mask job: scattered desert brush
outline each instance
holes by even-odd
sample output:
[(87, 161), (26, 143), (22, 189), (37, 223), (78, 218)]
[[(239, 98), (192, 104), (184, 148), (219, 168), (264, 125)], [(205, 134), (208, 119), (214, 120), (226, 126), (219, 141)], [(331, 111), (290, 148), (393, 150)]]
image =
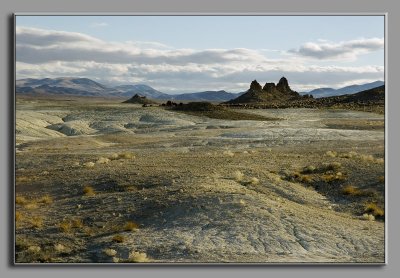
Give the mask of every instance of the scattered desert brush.
[(133, 231), (139, 229), (139, 225), (136, 222), (132, 221), (127, 221), (124, 226), (124, 230), (127, 231)]
[(29, 251), (27, 252), (35, 253), (39, 253), (41, 251), (41, 247), (36, 245), (31, 245), (33, 246), (29, 246), (27, 250)]
[(61, 221), (58, 225), (59, 230), (64, 233), (70, 233), (72, 230), (72, 225), (71, 221), (67, 220), (62, 220), (64, 221)]
[(379, 158), (374, 161), (379, 164), (384, 164), (384, 159), (383, 158)]
[(71, 220), (71, 227), (73, 228), (77, 228), (79, 229), (84, 227), (84, 223), (83, 223), (82, 219), (78, 218), (75, 218)]
[(43, 225), (43, 217), (39, 216), (35, 216), (30, 219), (30, 224), (31, 224), (33, 228), (38, 229), (42, 227)]
[(28, 201), (25, 197), (21, 196), (16, 196), (15, 201), (16, 204), (20, 205), (24, 205), (28, 203)]
[(343, 187), (341, 191), (343, 193), (341, 194), (352, 196), (360, 196), (362, 195), (362, 191), (358, 188), (352, 185), (347, 185)]
[(267, 178), (277, 183), (281, 181), (282, 181), (281, 176), (275, 173), (269, 172), (271, 173), (268, 173), (266, 174)]
[(330, 183), (338, 181), (342, 181), (346, 180), (346, 176), (342, 173), (340, 172), (336, 172), (338, 173), (329, 174), (325, 174), (321, 176), (322, 181), (327, 182), (325, 183)]
[(337, 152), (335, 151), (327, 151), (325, 154), (330, 157), (337, 157)]
[(85, 196), (92, 196), (96, 195), (94, 188), (91, 186), (86, 186), (83, 188), (83, 192)]
[(119, 157), (120, 156), (116, 153), (114, 153), (110, 155), (109, 158), (111, 160), (117, 160)]
[(45, 204), (51, 204), (53, 201), (52, 197), (49, 195), (44, 195), (44, 196), (38, 199), (37, 202)]
[(312, 165), (307, 165), (309, 166), (304, 167), (302, 171), (303, 174), (308, 174), (315, 173), (313, 172), (317, 170), (317, 168), (316, 167)]
[(87, 163), (83, 163), (83, 167), (84, 166), (88, 168), (92, 168), (96, 165), (95, 164), (94, 162), (85, 162)]
[(366, 155), (363, 154), (359, 155), (359, 158), (364, 161), (371, 162), (373, 162), (375, 160), (373, 156), (371, 155)]
[(325, 170), (327, 171), (331, 171), (329, 170), (334, 171), (340, 169), (342, 167), (341, 163), (337, 162), (331, 162), (333, 163), (324, 164)]
[(244, 174), (240, 171), (238, 170), (233, 173), (233, 178), (234, 176), (235, 181), (239, 182), (243, 180), (244, 178)]
[(18, 211), (16, 211), (15, 214), (15, 221), (17, 221), (17, 222), (22, 220), (24, 217), (22, 213)]
[(351, 151), (347, 153), (343, 153), (339, 155), (339, 157), (344, 158), (353, 158), (358, 156), (357, 152), (353, 151)]
[(79, 218), (74, 218), (72, 219), (65, 219), (58, 224), (58, 227), (61, 232), (66, 233), (71, 233), (73, 229), (80, 229), (84, 228), (84, 226), (83, 221)]
[(135, 155), (133, 153), (129, 152), (123, 152), (125, 153), (120, 153), (118, 156), (119, 159), (134, 159), (135, 157)]
[(234, 155), (234, 153), (232, 151), (228, 150), (227, 150), (223, 152), (223, 155), (230, 157), (233, 157)]
[(146, 253), (142, 252), (132, 251), (129, 255), (128, 262), (137, 263), (139, 263), (148, 262), (149, 260)]
[(364, 220), (373, 221), (375, 220), (375, 216), (371, 214), (365, 213), (364, 212), (363, 216), (362, 216)]
[(107, 256), (114, 257), (117, 253), (118, 252), (114, 249), (108, 248), (104, 249), (103, 251)]
[(95, 162), (98, 164), (108, 164), (110, 161), (110, 159), (102, 157), (101, 157)]
[(370, 213), (376, 217), (380, 217), (384, 216), (384, 210), (375, 203), (366, 203), (365, 206), (365, 213)]
[(125, 237), (122, 235), (115, 235), (114, 237), (113, 235), (112, 241), (118, 243), (123, 243), (125, 241)]
[(254, 185), (258, 184), (259, 183), (259, 179), (255, 177), (253, 177), (250, 179), (250, 183)]
[(298, 172), (294, 172), (286, 175), (286, 180), (288, 180), (294, 182), (310, 183), (313, 182), (313, 178), (311, 176), (307, 175), (303, 175), (302, 173)]
[(54, 245), (54, 250), (59, 253), (65, 252), (66, 251), (66, 247), (63, 245), (59, 243)]

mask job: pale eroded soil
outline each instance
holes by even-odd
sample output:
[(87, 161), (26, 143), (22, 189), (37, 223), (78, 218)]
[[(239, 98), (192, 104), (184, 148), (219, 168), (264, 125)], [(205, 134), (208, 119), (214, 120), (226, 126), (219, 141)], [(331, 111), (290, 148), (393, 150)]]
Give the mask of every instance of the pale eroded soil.
[[(384, 182), (378, 178), (384, 175), (384, 144), (383, 115), (349, 111), (301, 109), (257, 110), (245, 111), (283, 120), (277, 121), (231, 121), (202, 118), (164, 110), (156, 107), (144, 108), (134, 105), (102, 102), (17, 99), (16, 118), (16, 196), (25, 198), (26, 203), (20, 202), (15, 207), (20, 216), (16, 222), (16, 262), (111, 262), (117, 258), (126, 262), (131, 251), (146, 253), (150, 262), (200, 263), (207, 262), (253, 262), (257, 263), (318, 262), (329, 263), (384, 262), (384, 220), (369, 221), (362, 218), (364, 204), (356, 198), (341, 195), (339, 189), (347, 184), (375, 190), (374, 200), (384, 204)], [(345, 180), (326, 184), (320, 180), (310, 183), (286, 180), (284, 176), (310, 165), (316, 166), (339, 161)], [(100, 157), (108, 158), (127, 152), (135, 154), (135, 158), (119, 157), (104, 164), (96, 163)], [(339, 156), (351, 151), (364, 155), (372, 155), (373, 159), (365, 159), (361, 156), (347, 157)], [(134, 221), (140, 227), (132, 231), (123, 230), (127, 221)], [(60, 223), (80, 222), (68, 230), (59, 229)], [(95, 196), (86, 196), (82, 189), (88, 185), (94, 188)], [(234, 171), (241, 171), (244, 176), (241, 181), (235, 180)], [(113, 257), (104, 253), (105, 248), (115, 249), (116, 253)], [(123, 242), (113, 242), (114, 235), (123, 235)], [(337, 151), (337, 157), (326, 156), (326, 151)], [(39, 201), (45, 195), (52, 197), (52, 202)], [(33, 223), (38, 219), (43, 222), (36, 228)], [(88, 162), (95, 162), (93, 167), (83, 166)], [(256, 177), (260, 182), (249, 182)]]

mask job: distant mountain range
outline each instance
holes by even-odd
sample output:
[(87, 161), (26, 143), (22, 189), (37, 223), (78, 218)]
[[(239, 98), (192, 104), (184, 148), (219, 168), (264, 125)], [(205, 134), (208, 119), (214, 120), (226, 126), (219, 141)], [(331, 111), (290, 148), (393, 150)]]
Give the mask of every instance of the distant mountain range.
[[(16, 80), (16, 91), (18, 94), (41, 95), (91, 96), (104, 97), (115, 97), (126, 98), (131, 97), (137, 94), (141, 96), (145, 96), (150, 99), (159, 100), (190, 101), (198, 101), (225, 102), (241, 96), (247, 92), (237, 93), (230, 93), (223, 90), (188, 93), (172, 95), (161, 92), (147, 85), (142, 84), (132, 85), (121, 85), (112, 87), (106, 86), (90, 79), (86, 78), (78, 78), (63, 77), (57, 78), (32, 79), (32, 78)], [(384, 85), (384, 81), (375, 81), (375, 82), (359, 85), (352, 85), (338, 89), (328, 88), (323, 88), (315, 89), (309, 92), (303, 92), (302, 95), (306, 94), (310, 94), (317, 98), (324, 97), (347, 94), (351, 94), (377, 87)], [(274, 90), (274, 88), (262, 88), (266, 90)]]
[(29, 78), (29, 79), (16, 80), (16, 92), (20, 94), (57, 95), (89, 96), (106, 97), (131, 97), (137, 94), (141, 96), (145, 96), (150, 99), (161, 100), (190, 101), (203, 101), (220, 102), (227, 101), (238, 96), (240, 94), (229, 93), (223, 90), (217, 91), (210, 91), (172, 95), (161, 92), (147, 85), (142, 84), (134, 85), (121, 85), (113, 87), (108, 87), (90, 79), (84, 78), (57, 78), (33, 79)]
[(363, 84), (361, 85), (352, 85), (344, 87), (338, 89), (328, 88), (321, 88), (315, 89), (311, 91), (302, 93), (300, 94), (309, 94), (314, 95), (312, 96), (316, 98), (334, 96), (348, 94), (352, 94), (367, 90), (378, 87), (384, 85), (384, 81), (375, 81), (375, 82)]

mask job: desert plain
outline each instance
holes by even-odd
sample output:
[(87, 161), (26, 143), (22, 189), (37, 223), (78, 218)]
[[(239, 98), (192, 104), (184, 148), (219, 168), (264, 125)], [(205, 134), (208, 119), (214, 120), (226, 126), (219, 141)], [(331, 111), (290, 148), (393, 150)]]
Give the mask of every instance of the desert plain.
[(144, 107), (115, 100), (63, 97), (56, 98), (16, 96), (15, 233), (15, 263), (310, 263), (385, 263), (385, 146), (384, 115), (369, 112), (333, 109), (292, 108), (285, 109), (246, 109), (239, 112), (260, 116), (258, 120), (240, 120), (218, 119), (176, 111), (162, 107)]

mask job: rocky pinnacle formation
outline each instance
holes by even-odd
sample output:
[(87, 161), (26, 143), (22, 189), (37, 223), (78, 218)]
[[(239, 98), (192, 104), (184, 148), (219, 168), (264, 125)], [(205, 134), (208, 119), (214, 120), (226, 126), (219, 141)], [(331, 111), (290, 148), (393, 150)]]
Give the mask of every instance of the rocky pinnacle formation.
[(276, 103), (280, 103), (299, 98), (301, 97), (298, 93), (292, 90), (289, 85), (288, 80), (284, 77), (282, 77), (277, 84), (273, 83), (266, 83), (263, 88), (256, 80), (252, 81), (249, 90), (244, 94), (235, 99), (226, 102), (230, 104), (251, 103), (269, 103), (273, 102)]

